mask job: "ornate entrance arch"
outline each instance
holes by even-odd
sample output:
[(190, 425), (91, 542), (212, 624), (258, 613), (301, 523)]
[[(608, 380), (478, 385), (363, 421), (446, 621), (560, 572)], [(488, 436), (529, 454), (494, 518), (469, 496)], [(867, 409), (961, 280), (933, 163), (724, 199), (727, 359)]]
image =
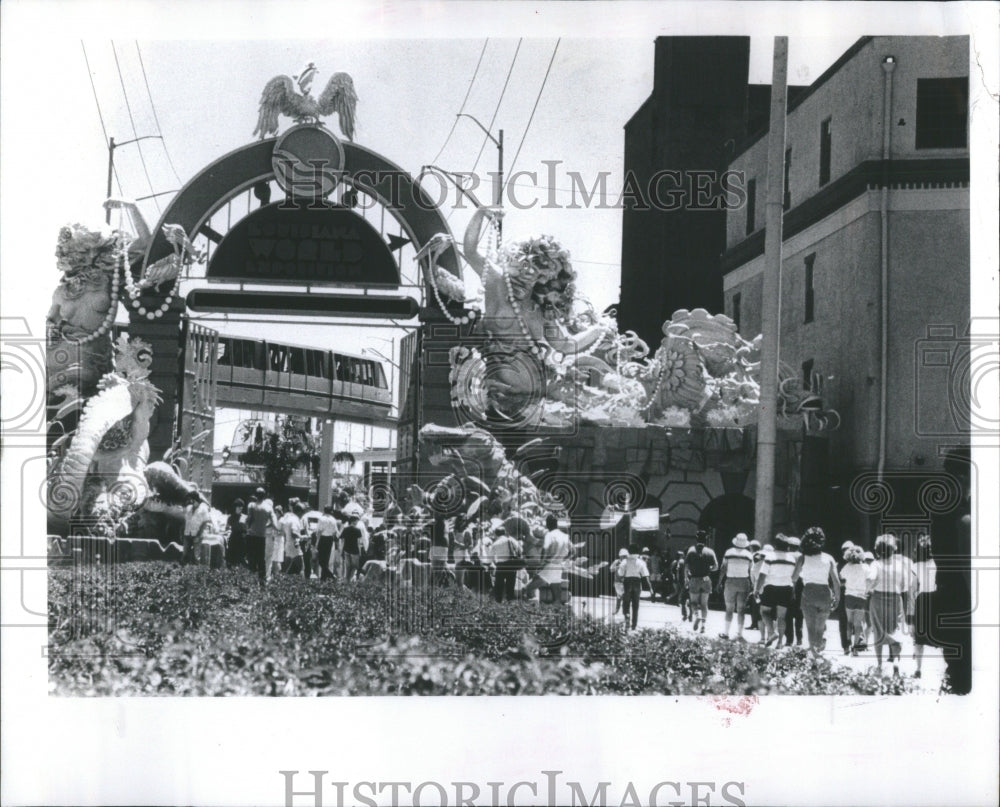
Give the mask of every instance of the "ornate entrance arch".
[[(263, 140), (237, 148), (206, 166), (181, 189), (162, 214), (144, 253), (131, 266), (134, 277), (140, 277), (146, 267), (171, 254), (174, 248), (164, 235), (164, 224), (180, 226), (192, 241), (202, 234), (217, 242), (221, 237), (208, 225), (214, 215), (239, 195), (275, 182), (295, 197), (305, 219), (316, 207), (302, 203), (304, 197), (294, 193), (296, 177), (301, 183), (303, 171), (323, 172), (322, 190), (312, 196), (311, 202), (320, 201), (338, 186), (373, 197), (393, 217), (406, 237), (382, 246), (390, 253), (408, 240), (418, 252), (439, 233), (451, 237), (449, 225), (435, 202), (406, 171), (380, 154), (352, 142), (342, 142), (320, 124), (304, 124), (290, 128), (280, 137)], [(160, 459), (173, 442), (179, 410), (178, 401), (182, 394), (183, 375), (178, 370), (180, 323), (187, 301), (179, 295), (171, 299), (163, 290), (146, 289), (130, 311), (130, 334), (152, 344), (154, 356), (151, 380), (162, 391), (162, 402), (153, 418), (149, 437), (150, 459)], [(456, 277), (462, 277), (456, 248), (451, 246), (437, 254), (436, 264)], [(307, 280), (276, 280), (298, 286), (311, 285)], [(325, 164), (329, 153), (336, 154), (332, 167)], [(369, 284), (361, 281), (347, 284), (361, 288)], [(289, 136), (298, 136), (294, 149)], [(322, 152), (332, 144), (334, 151)], [(262, 279), (247, 279), (251, 284)]]

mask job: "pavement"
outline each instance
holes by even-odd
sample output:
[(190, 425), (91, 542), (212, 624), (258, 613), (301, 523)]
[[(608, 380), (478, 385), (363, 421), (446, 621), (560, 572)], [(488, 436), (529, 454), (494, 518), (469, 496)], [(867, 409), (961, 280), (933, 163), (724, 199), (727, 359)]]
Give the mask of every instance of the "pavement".
[[(639, 605), (638, 628), (662, 629), (668, 626), (681, 632), (694, 633), (692, 622), (682, 621), (680, 607), (660, 602), (651, 603), (645, 593)], [(833, 663), (848, 667), (860, 673), (876, 669), (876, 660), (873, 650), (861, 651), (857, 657), (844, 655), (840, 643), (838, 621), (828, 620), (826, 636), (827, 649), (822, 654)], [(919, 690), (937, 694), (945, 672), (945, 664), (940, 648), (925, 647)], [(585, 611), (593, 617), (624, 624), (622, 613), (614, 614), (615, 598), (611, 596), (592, 598), (573, 597), (574, 610), (581, 614)], [(898, 664), (901, 676), (912, 677), (916, 667), (913, 655), (913, 645), (911, 636), (903, 636), (901, 658)], [(725, 612), (709, 609), (704, 636), (718, 639), (725, 629)], [(760, 642), (760, 631), (744, 628), (744, 635), (747, 642)], [(893, 667), (888, 661), (887, 652), (883, 653), (883, 675), (892, 675)], [(744, 615), (744, 626), (750, 625), (750, 615)], [(730, 633), (735, 634), (736, 622), (735, 616)], [(803, 628), (803, 646), (808, 647)]]

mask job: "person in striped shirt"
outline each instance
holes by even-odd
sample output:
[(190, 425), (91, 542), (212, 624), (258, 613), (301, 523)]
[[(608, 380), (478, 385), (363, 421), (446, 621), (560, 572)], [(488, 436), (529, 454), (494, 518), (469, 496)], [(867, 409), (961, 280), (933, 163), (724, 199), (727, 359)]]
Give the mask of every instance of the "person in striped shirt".
[(767, 647), (776, 642), (779, 647), (786, 631), (786, 621), (788, 609), (794, 605), (794, 589), (793, 578), (797, 557), (784, 535), (778, 532), (773, 541), (774, 550), (765, 559), (756, 582), (755, 592), (760, 598), (762, 628), (761, 640)]
[(750, 574), (753, 563), (753, 555), (749, 550), (750, 541), (745, 533), (740, 533), (733, 539), (732, 546), (724, 553), (721, 567), (718, 588), (723, 592), (725, 605), (725, 631), (721, 636), (729, 639), (734, 613), (738, 615), (736, 639), (743, 640), (744, 611), (751, 586)]

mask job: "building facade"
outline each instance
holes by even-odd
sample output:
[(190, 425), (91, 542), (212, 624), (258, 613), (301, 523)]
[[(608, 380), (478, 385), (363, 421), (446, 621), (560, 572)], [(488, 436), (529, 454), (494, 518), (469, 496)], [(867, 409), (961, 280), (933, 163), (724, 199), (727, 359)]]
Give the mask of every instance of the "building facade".
[[(623, 218), (620, 302), (617, 306), (620, 327), (633, 330), (654, 348), (662, 338), (662, 325), (677, 309), (702, 307), (715, 314), (723, 310), (722, 269), (720, 259), (726, 247), (726, 213), (719, 201), (723, 196), (722, 177), (739, 141), (767, 124), (770, 93), (769, 85), (748, 85), (750, 37), (660, 37), (655, 40), (653, 91), (624, 127), (625, 187), (643, 198), (623, 203)], [(788, 96), (794, 98), (807, 88), (791, 85)]]
[[(824, 494), (817, 495), (817, 515), (837, 522), (846, 530), (865, 528), (865, 508), (859, 501), (859, 480), (874, 470), (904, 492), (896, 503), (921, 515), (912, 487), (942, 469), (945, 450), (965, 442), (969, 427), (967, 374), (962, 370), (970, 312), (970, 258), (968, 112), (969, 48), (968, 37), (864, 37), (856, 43), (808, 89), (788, 101), (782, 198), (784, 210), (780, 321), (780, 357), (841, 416), (841, 427), (830, 436)], [(727, 211), (726, 248), (722, 260), (725, 313), (734, 319), (743, 335), (760, 334), (764, 254), (764, 216), (767, 194), (767, 132), (742, 144), (728, 168), (741, 172), (753, 194), (742, 209)]]

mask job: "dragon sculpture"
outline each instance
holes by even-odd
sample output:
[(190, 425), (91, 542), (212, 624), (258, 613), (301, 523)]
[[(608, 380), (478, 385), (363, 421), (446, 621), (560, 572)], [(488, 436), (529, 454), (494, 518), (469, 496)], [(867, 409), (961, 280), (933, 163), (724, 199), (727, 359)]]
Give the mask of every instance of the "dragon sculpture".
[(337, 113), (341, 130), (348, 139), (353, 142), (357, 99), (352, 78), (347, 73), (339, 72), (333, 74), (318, 99), (311, 95), (310, 88), (317, 70), (311, 61), (299, 75), (292, 77), (285, 75), (276, 76), (265, 85), (259, 104), (258, 123), (253, 133), (263, 139), (278, 132), (278, 117), (282, 114), (292, 118), (297, 123), (319, 123), (321, 117)]

